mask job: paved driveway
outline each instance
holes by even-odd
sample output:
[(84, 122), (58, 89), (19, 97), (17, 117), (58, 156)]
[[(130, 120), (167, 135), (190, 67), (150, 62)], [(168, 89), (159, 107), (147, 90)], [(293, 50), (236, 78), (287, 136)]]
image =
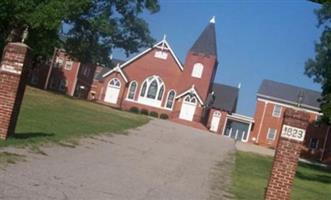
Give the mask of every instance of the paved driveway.
[[(131, 131), (129, 135), (103, 136), (96, 139), (87, 139), (75, 148), (71, 148), (55, 146), (43, 149), (48, 155), (29, 154), (27, 161), (11, 165), (4, 170), (0, 170), (0, 199), (22, 199), (26, 200), (65, 199), (89, 200), (128, 199), (140, 200), (153, 199), (199, 200), (210, 199), (211, 190), (215, 193), (213, 183), (215, 166), (227, 162), (233, 158), (232, 154), (235, 150), (234, 143), (230, 139), (173, 123), (168, 121), (158, 120), (152, 120), (149, 124)], [(225, 168), (223, 174), (229, 174), (229, 169)], [(222, 183), (229, 183), (225, 179)]]

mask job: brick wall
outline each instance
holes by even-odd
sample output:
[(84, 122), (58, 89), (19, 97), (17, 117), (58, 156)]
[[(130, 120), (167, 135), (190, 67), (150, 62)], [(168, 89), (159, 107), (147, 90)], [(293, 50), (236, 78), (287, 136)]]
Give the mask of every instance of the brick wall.
[[(290, 200), (290, 198), (293, 182), (295, 175), (298, 161), (302, 147), (303, 147), (302, 142), (291, 139), (280, 137), (276, 150), (271, 173), (268, 184), (265, 197), (266, 200)], [(305, 112), (301, 111), (296, 111), (292, 109), (286, 109), (284, 116), (284, 120), (283, 124), (298, 128), (305, 130), (308, 126), (309, 122), (309, 114)]]
[(28, 69), (31, 65), (31, 60), (30, 51), (29, 47), (24, 44), (20, 43), (8, 43), (4, 49), (3, 56), (1, 61), (0, 78), (0, 138), (5, 139), (10, 135), (14, 133), (19, 112), (25, 89), (26, 80), (28, 73)]

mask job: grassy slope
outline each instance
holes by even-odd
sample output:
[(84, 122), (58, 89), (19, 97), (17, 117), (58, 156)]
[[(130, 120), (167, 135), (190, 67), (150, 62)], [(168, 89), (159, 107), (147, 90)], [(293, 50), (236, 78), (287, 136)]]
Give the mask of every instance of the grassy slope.
[[(238, 152), (237, 151), (235, 168), (233, 174), (233, 191), (237, 198), (241, 200), (256, 200), (263, 199), (264, 195), (264, 190), (266, 186), (272, 164), (272, 157), (266, 157), (250, 153)], [(320, 167), (300, 163), (298, 167), (293, 189), (292, 196), (292, 200), (326, 200), (331, 198), (331, 171)]]
[(148, 118), (143, 116), (115, 110), (108, 107), (81, 100), (74, 99), (69, 97), (28, 87), (26, 91), (20, 113), (15, 135), (6, 141), (0, 141), (0, 146), (32, 144), (38, 144), (51, 141), (53, 142), (57, 142), (65, 140), (72, 140), (84, 136), (88, 136), (100, 133), (123, 133), (127, 129), (139, 126), (148, 122)]

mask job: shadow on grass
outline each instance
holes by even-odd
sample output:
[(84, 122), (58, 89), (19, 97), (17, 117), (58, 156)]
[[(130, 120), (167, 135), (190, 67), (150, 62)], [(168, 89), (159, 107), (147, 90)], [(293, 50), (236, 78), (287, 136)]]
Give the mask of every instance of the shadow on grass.
[(299, 172), (296, 173), (296, 178), (298, 178), (304, 180), (320, 182), (324, 183), (331, 184), (331, 174), (330, 176), (326, 175), (309, 175)]
[(34, 132), (29, 132), (27, 133), (15, 133), (14, 135), (10, 136), (10, 138), (20, 140), (20, 139), (24, 140), (25, 139), (40, 138), (51, 137), (55, 135), (54, 133), (50, 133)]
[(331, 184), (331, 170), (325, 167), (318, 166), (305, 164), (299, 163), (300, 167), (316, 171), (324, 172), (326, 174), (321, 174), (303, 173), (297, 170), (296, 177), (303, 180), (320, 182), (328, 184)]
[(303, 163), (299, 163), (299, 165), (300, 167), (313, 170), (325, 172), (330, 174), (331, 177), (331, 169), (330, 167), (326, 167), (315, 165)]

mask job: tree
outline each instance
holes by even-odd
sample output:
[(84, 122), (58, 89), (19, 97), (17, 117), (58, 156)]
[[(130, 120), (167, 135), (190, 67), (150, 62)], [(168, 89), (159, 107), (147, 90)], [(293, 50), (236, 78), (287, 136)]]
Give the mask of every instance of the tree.
[(83, 62), (90, 63), (98, 63), (109, 64), (109, 55), (115, 47), (124, 49), (127, 55), (138, 51), (140, 48), (150, 46), (154, 40), (151, 38), (147, 23), (138, 16), (145, 11), (152, 13), (159, 11), (159, 5), (157, 0), (0, 0), (0, 49), (2, 50), (6, 42), (10, 41), (15, 42), (20, 41), (23, 32), (28, 26), (29, 34), (26, 43), (32, 48), (36, 58), (44, 60), (48, 59), (52, 54), (54, 47), (64, 47), (69, 54)]
[(306, 61), (305, 66), (305, 73), (308, 77), (313, 78), (314, 82), (321, 84), (322, 88), (322, 96), (320, 100), (321, 104), (321, 109), (323, 113), (323, 120), (331, 124), (331, 3), (324, 1), (324, 3), (321, 1), (317, 1), (322, 5), (320, 9), (316, 10), (315, 12), (318, 18), (318, 26), (324, 29), (322, 34), (320, 38), (320, 41), (315, 44), (315, 49), (316, 53), (315, 57)]

